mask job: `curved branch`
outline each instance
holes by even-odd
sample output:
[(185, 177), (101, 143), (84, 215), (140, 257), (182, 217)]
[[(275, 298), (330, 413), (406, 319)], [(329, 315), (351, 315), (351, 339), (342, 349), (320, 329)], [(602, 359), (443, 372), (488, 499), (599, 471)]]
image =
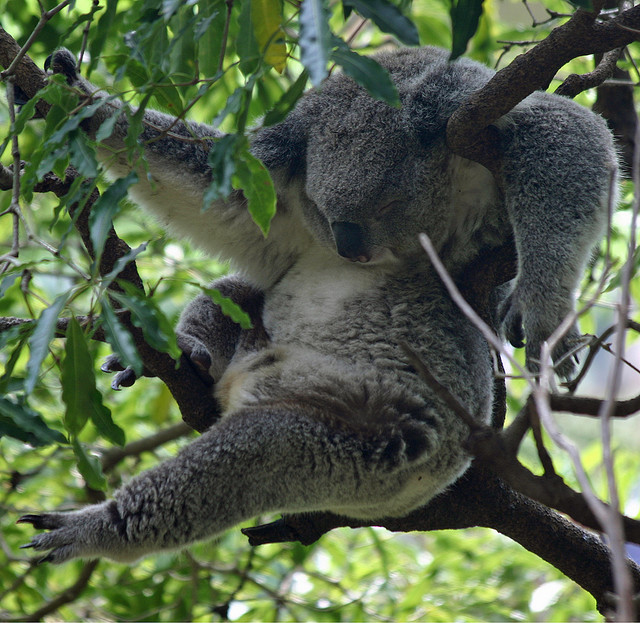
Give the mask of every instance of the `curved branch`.
[[(402, 532), (479, 527), (491, 528), (512, 539), (551, 564), (594, 596), (602, 613), (609, 608), (608, 598), (613, 589), (609, 550), (598, 537), (587, 532), (546, 507), (516, 492), (498, 477), (478, 467), (474, 466), (447, 491), (434, 499), (426, 506), (403, 518), (386, 518), (373, 522), (358, 521), (328, 513), (290, 515), (270, 524), (242, 530), (252, 545), (279, 542), (299, 541), (305, 544), (313, 543), (323, 534), (337, 527), (357, 528), (366, 525), (375, 525)], [(640, 590), (640, 567), (629, 561), (636, 590)]]
[(580, 93), (588, 89), (596, 87), (600, 85), (614, 74), (617, 62), (622, 54), (623, 49), (619, 48), (606, 53), (598, 64), (595, 70), (583, 75), (573, 74), (569, 75), (561, 85), (556, 89), (555, 93), (566, 97), (573, 98)]
[(84, 590), (88, 584), (94, 571), (100, 562), (99, 560), (93, 560), (86, 563), (83, 567), (76, 581), (57, 596), (37, 610), (25, 616), (11, 619), (7, 619), (7, 621), (15, 622), (26, 621), (38, 621), (47, 615), (57, 610), (64, 605), (75, 601)]
[(496, 175), (500, 172), (499, 147), (497, 133), (490, 125), (513, 108), (518, 103), (535, 91), (548, 88), (557, 71), (571, 59), (587, 54), (605, 53), (640, 39), (640, 5), (627, 10), (605, 23), (597, 23), (597, 14), (578, 9), (569, 21), (552, 31), (548, 37), (525, 53), (518, 56), (506, 67), (499, 72), (452, 115), (447, 126), (447, 144), (457, 154), (481, 163)]

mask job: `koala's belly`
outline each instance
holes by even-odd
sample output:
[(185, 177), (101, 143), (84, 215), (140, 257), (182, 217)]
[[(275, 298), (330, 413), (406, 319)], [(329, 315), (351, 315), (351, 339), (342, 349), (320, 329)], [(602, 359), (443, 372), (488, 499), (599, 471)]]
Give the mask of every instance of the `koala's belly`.
[(247, 353), (234, 357), (215, 387), (215, 396), (224, 416), (241, 408), (257, 404), (263, 401), (290, 400), (293, 394), (323, 383), (337, 375), (343, 378), (351, 377), (357, 378), (358, 371), (333, 357), (327, 356), (305, 347), (289, 345), (275, 345), (257, 352)]

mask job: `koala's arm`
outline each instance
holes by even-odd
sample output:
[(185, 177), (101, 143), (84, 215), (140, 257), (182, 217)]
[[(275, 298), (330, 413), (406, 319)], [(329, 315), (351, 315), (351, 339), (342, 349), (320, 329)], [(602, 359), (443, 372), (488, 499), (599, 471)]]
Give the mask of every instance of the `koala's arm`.
[[(212, 282), (210, 288), (215, 289), (241, 307), (248, 315), (252, 324), (252, 329), (244, 329), (222, 311), (221, 307), (206, 294), (199, 295), (188, 304), (181, 314), (176, 329), (177, 344), (183, 353), (209, 381), (215, 382), (219, 380), (237, 349), (259, 350), (270, 340), (262, 323), (263, 293), (236, 275), (231, 275)], [(113, 354), (107, 357), (101, 369), (104, 373), (116, 372), (111, 387), (116, 390), (130, 386), (138, 379), (132, 368), (123, 366), (117, 355)], [(151, 372), (144, 375), (152, 376)]]
[[(501, 308), (506, 336), (515, 345), (522, 345), (522, 326), (527, 339), (526, 350), (528, 364), (534, 369), (540, 357), (541, 345), (574, 307), (573, 297), (593, 248), (604, 232), (607, 220), (607, 207), (611, 190), (615, 188), (617, 161), (611, 135), (603, 120), (569, 100), (541, 93), (533, 95), (515, 109), (500, 126), (504, 154), (503, 165), (506, 204), (513, 226), (518, 256), (518, 275), (511, 293)], [(569, 351), (580, 337), (575, 325), (552, 354), (556, 360)], [(570, 376), (575, 366), (568, 356), (555, 368), (561, 376)]]
[[(112, 177), (122, 177), (135, 169), (139, 180), (130, 190), (131, 197), (160, 221), (161, 225), (179, 237), (191, 239), (208, 253), (234, 262), (236, 267), (249, 274), (259, 287), (268, 287), (287, 269), (302, 244), (295, 234), (296, 226), (287, 210), (283, 198), (279, 197), (278, 216), (272, 223), (272, 235), (266, 239), (249, 214), (244, 194), (236, 189), (225, 199), (215, 199), (204, 209), (204, 195), (212, 180), (210, 155), (225, 135), (208, 125), (183, 121), (166, 114), (146, 109), (142, 121), (142, 131), (137, 138), (144, 155), (131, 162), (125, 142), (130, 127), (129, 116), (120, 100), (109, 98), (77, 73), (74, 56), (67, 50), (61, 48), (51, 56), (48, 63), (51, 71), (64, 75), (69, 84), (93, 100), (102, 97), (106, 103), (81, 125), (93, 138), (105, 122), (117, 116), (110, 135), (98, 143), (98, 156)], [(269, 154), (267, 165), (277, 179), (278, 172), (286, 167), (288, 148), (275, 133), (271, 131), (272, 138), (261, 155)], [(289, 233), (282, 237), (282, 228)], [(273, 243), (279, 234), (278, 244)]]
[(57, 564), (76, 557), (90, 558), (103, 557), (126, 562), (155, 551), (178, 548), (220, 533), (228, 528), (262, 513), (273, 511), (294, 512), (361, 507), (378, 510), (407, 483), (406, 468), (416, 461), (414, 431), (397, 428), (366, 434), (337, 429), (316, 418), (294, 411), (292, 405), (246, 408), (225, 418), (184, 449), (177, 457), (141, 474), (117, 491), (112, 500), (73, 512), (24, 515), (19, 521), (50, 532), (38, 534), (24, 547), (50, 553), (43, 559)]

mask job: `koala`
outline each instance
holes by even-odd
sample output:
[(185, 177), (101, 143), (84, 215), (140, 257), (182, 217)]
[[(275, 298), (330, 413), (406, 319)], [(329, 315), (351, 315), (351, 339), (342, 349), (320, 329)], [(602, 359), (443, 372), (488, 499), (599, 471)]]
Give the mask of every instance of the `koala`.
[[(402, 345), (408, 343), (443, 386), (481, 423), (489, 421), (493, 382), (491, 353), (485, 340), (453, 303), (420, 246), (417, 234), (426, 231), (454, 278), (483, 251), (515, 239), (519, 271), (499, 311), (507, 338), (519, 345), (525, 338), (528, 363), (534, 368), (542, 344), (572, 309), (574, 292), (593, 245), (604, 231), (608, 190), (617, 161), (611, 137), (602, 119), (567, 99), (539, 92), (530, 96), (496, 124), (501, 143), (503, 188), (484, 167), (449, 152), (444, 133), (448, 117), (494, 74), (490, 69), (464, 58), (449, 63), (447, 51), (428, 47), (381, 53), (374, 58), (386, 68), (397, 87), (402, 105), (397, 109), (375, 99), (345, 75), (335, 75), (305, 95), (282, 123), (252, 131), (251, 150), (268, 168), (277, 191), (277, 211), (266, 239), (251, 219), (241, 190), (203, 209), (203, 196), (211, 180), (210, 156), (222, 134), (207, 125), (180, 121), (159, 112), (146, 111), (140, 141), (145, 158), (132, 164), (122, 150), (129, 123), (118, 102), (105, 103), (84, 126), (90, 135), (115, 114), (112, 134), (98, 145), (99, 156), (114, 177), (140, 171), (131, 197), (174, 234), (191, 239), (209, 253), (231, 261), (235, 274), (214, 285), (251, 310), (255, 328), (247, 333), (233, 326), (207, 297), (199, 297), (186, 309), (177, 328), (181, 346), (194, 362), (213, 377), (212, 399), (218, 403), (221, 419), (174, 458), (134, 478), (106, 501), (74, 512), (30, 514), (18, 520), (43, 530), (28, 545), (56, 564), (76, 557), (107, 557), (121, 562), (206, 539), (261, 513), (323, 511), (365, 520), (404, 515), (424, 504), (459, 478), (471, 463), (464, 446), (468, 428), (407, 362)], [(100, 97), (96, 89), (77, 75), (72, 54), (61, 49), (51, 58), (51, 67), (87, 96)], [(574, 326), (554, 352), (560, 375), (571, 375), (571, 358), (562, 358), (579, 336)]]

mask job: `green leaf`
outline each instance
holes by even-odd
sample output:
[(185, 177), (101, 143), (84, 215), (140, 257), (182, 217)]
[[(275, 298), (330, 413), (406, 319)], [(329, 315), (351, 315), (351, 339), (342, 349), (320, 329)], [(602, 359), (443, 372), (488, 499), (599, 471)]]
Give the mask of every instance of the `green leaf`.
[(86, 338), (77, 320), (73, 317), (69, 323), (66, 334), (65, 355), (62, 367), (62, 397), (66, 406), (65, 417), (65, 427), (75, 438), (84, 427), (88, 419), (91, 418), (100, 434), (114, 443), (122, 446), (125, 440), (124, 431), (113, 422), (110, 411), (103, 404), (101, 395), (96, 386), (93, 359), (90, 354)]
[(17, 116), (13, 127), (10, 134), (20, 135), (23, 131), (27, 122), (31, 120), (35, 112), (35, 107), (38, 100), (37, 94), (36, 96), (27, 101), (21, 108)]
[(164, 75), (154, 76), (154, 82), (162, 82), (162, 86), (156, 86), (153, 90), (153, 94), (156, 101), (161, 107), (166, 109), (171, 114), (175, 116), (179, 115), (183, 111), (184, 105), (179, 91), (173, 84), (170, 78)]
[(252, 10), (252, 2), (243, 2), (239, 13), (238, 20), (239, 30), (236, 45), (236, 49), (240, 60), (239, 65), (240, 70), (245, 76), (249, 76), (258, 68), (260, 60), (260, 51), (256, 39), (251, 18)]
[(66, 443), (65, 437), (58, 431), (49, 428), (41, 416), (26, 405), (15, 402), (8, 398), (0, 397), (0, 436), (7, 435), (35, 446), (41, 446), (56, 443)]
[(167, 353), (174, 359), (179, 359), (181, 352), (177, 345), (175, 333), (172, 324), (153, 299), (147, 297), (128, 282), (118, 281), (126, 293), (111, 292), (111, 296), (131, 312), (131, 320), (134, 325), (142, 329), (146, 341), (155, 349)]
[(243, 137), (233, 134), (229, 134), (215, 141), (209, 153), (208, 158), (211, 169), (212, 180), (204, 195), (204, 205), (205, 209), (214, 201), (228, 196), (233, 191), (232, 181), (232, 177), (236, 169), (235, 156), (237, 148)]
[(11, 274), (3, 278), (0, 282), (0, 298), (2, 298), (10, 287), (12, 287), (17, 279), (21, 275), (18, 273), (14, 273), (16, 274)]
[(308, 71), (313, 85), (318, 86), (327, 75), (327, 68), (331, 46), (331, 32), (329, 26), (329, 13), (324, 0), (303, 0), (300, 10), (300, 33), (299, 40), (301, 60)]
[(84, 335), (77, 321), (73, 317), (69, 323), (66, 334), (65, 357), (63, 361), (61, 378), (62, 386), (62, 398), (66, 406), (65, 417), (65, 428), (74, 436), (78, 435), (88, 421), (91, 405), (89, 394), (95, 387), (95, 378), (92, 383), (87, 376), (91, 373), (93, 362), (89, 354)]
[[(251, 95), (251, 91), (247, 89), (247, 85), (243, 85), (236, 88), (232, 94), (227, 99), (225, 105), (222, 109), (216, 116), (213, 121), (214, 127), (218, 127), (223, 120), (230, 114), (238, 114), (242, 109), (248, 105)], [(254, 86), (252, 82), (251, 87)]]
[(400, 11), (397, 7), (386, 0), (344, 0), (343, 4), (347, 7), (351, 7), (357, 11), (362, 17), (372, 20), (381, 31), (394, 35), (402, 42), (408, 45), (419, 45), (419, 35), (415, 24)]
[(451, 7), (450, 11), (452, 26), (452, 49), (450, 60), (454, 60), (465, 53), (469, 41), (477, 31), (482, 10), (483, 0), (451, 0)]
[(116, 261), (111, 271), (103, 277), (102, 282), (103, 287), (107, 287), (123, 270), (127, 265), (135, 260), (139, 254), (143, 252), (147, 249), (148, 243), (144, 242), (134, 249), (132, 249)]
[(0, 337), (0, 350), (6, 348), (7, 342), (11, 337), (16, 338), (16, 334), (20, 336), (17, 343), (10, 356), (4, 365), (4, 372), (0, 379), (0, 395), (8, 393), (8, 388), (11, 383), (19, 380), (12, 376), (16, 365), (29, 336), (19, 327), (14, 327), (9, 331), (4, 332)]
[(107, 482), (102, 470), (100, 462), (97, 457), (89, 455), (77, 439), (73, 438), (71, 443), (77, 462), (78, 469), (81, 474), (89, 486), (96, 490), (104, 491), (107, 487)]
[(213, 300), (216, 304), (220, 306), (222, 312), (243, 328), (248, 329), (252, 328), (252, 324), (249, 315), (236, 303), (229, 298), (222, 295), (219, 290), (205, 287), (196, 283), (192, 285), (196, 285), (198, 287)]
[(110, 137), (113, 133), (114, 127), (117, 121), (118, 121), (119, 115), (115, 114), (109, 117), (104, 121), (101, 124), (96, 134), (96, 142), (100, 143), (102, 141)]
[(49, 307), (43, 310), (37, 322), (37, 326), (33, 332), (29, 341), (30, 357), (27, 366), (27, 376), (25, 380), (25, 392), (28, 396), (33, 390), (37, 380), (41, 365), (48, 353), (49, 345), (55, 334), (58, 317), (61, 313), (66, 303), (69, 293), (64, 293), (56, 298), (53, 304)]
[(397, 90), (387, 71), (374, 60), (360, 55), (352, 51), (345, 42), (335, 37), (336, 47), (331, 55), (332, 60), (343, 68), (344, 72), (365, 88), (372, 96), (385, 102), (392, 106), (399, 106), (400, 102)]
[(102, 301), (102, 313), (101, 318), (103, 322), (103, 327), (107, 340), (123, 365), (132, 367), (138, 377), (143, 374), (143, 365), (132, 337), (119, 321), (115, 312), (106, 298)]
[(254, 221), (261, 229), (265, 237), (268, 233), (271, 221), (276, 211), (276, 195), (271, 176), (261, 161), (256, 158), (246, 149), (240, 155), (240, 159), (236, 161), (236, 171), (232, 178), (234, 187), (242, 189), (248, 203), (247, 207)]
[(107, 0), (105, 12), (99, 18), (95, 27), (91, 31), (91, 36), (89, 39), (89, 57), (90, 61), (88, 70), (89, 75), (96, 65), (101, 54), (110, 31), (112, 30), (114, 19), (116, 15), (118, 0)]
[(203, 15), (203, 19), (197, 24), (194, 34), (194, 38), (198, 41), (198, 58), (201, 71), (205, 76), (212, 76), (217, 73), (225, 21), (225, 12), (217, 10), (224, 5), (218, 0), (200, 0), (198, 4), (199, 14)]
[(125, 197), (130, 186), (134, 184), (138, 181), (138, 176), (133, 170), (126, 177), (115, 180), (100, 196), (92, 208), (89, 219), (90, 235), (93, 246), (93, 250), (97, 266), (102, 253), (105, 242), (112, 227), (113, 219), (120, 208), (120, 201)]
[(69, 138), (69, 153), (71, 164), (76, 168), (80, 175), (91, 178), (98, 175), (98, 166), (94, 150), (90, 147), (84, 134), (79, 132), (73, 132)]
[(293, 84), (279, 99), (273, 107), (265, 116), (263, 123), (264, 126), (270, 126), (282, 121), (293, 108), (303, 93), (309, 78), (308, 72), (304, 70)]

